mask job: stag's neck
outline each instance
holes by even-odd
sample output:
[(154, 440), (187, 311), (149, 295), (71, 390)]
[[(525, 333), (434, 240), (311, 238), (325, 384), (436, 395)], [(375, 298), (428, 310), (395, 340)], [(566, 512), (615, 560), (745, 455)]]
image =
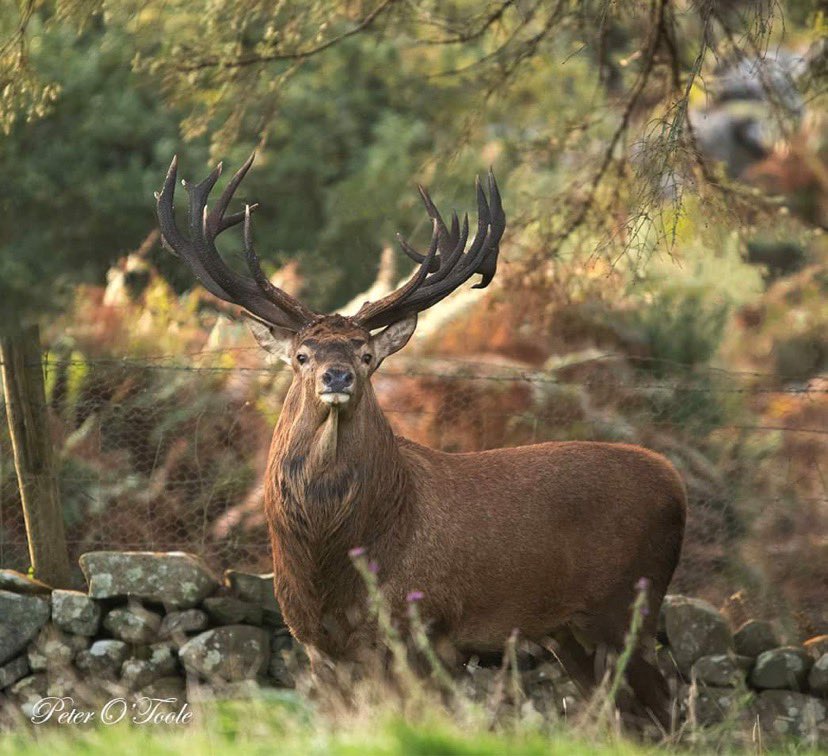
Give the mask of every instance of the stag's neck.
[[(305, 396), (299, 386), (293, 386), (286, 397), (281, 415), (275, 430), (270, 458), (270, 472), (286, 491), (285, 504), (310, 505), (338, 502), (360, 504), (363, 509), (376, 505), (386, 511), (389, 495), (397, 505), (406, 483), (402, 459), (395, 437), (369, 384), (356, 410), (321, 404)], [(318, 490), (320, 481), (337, 482), (335, 489)]]
[(273, 541), (275, 569), (285, 591), (300, 597), (307, 610), (313, 604), (317, 613), (324, 613), (342, 596), (353, 596), (353, 585), (343, 585), (343, 581), (353, 582), (356, 577), (348, 559), (348, 550), (362, 546), (383, 572), (401, 552), (411, 519), (410, 482), (396, 440), (369, 387), (352, 413), (321, 406), (295, 385), (288, 393), (274, 435), (268, 467), (267, 515)]

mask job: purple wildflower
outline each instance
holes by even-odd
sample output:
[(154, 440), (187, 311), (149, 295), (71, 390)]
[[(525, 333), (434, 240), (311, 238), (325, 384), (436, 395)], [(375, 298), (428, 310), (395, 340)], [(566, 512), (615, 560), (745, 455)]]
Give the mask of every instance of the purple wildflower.
[(643, 592), (649, 589), (650, 585), (650, 580), (645, 577), (641, 577), (636, 584), (636, 588), (639, 592)]
[(421, 601), (424, 597), (424, 593), (420, 591), (415, 590), (408, 593), (406, 598), (407, 602), (411, 603)]
[(368, 569), (371, 573), (376, 574), (377, 574), (379, 570), (379, 566), (376, 561), (371, 560), (368, 565)]
[(364, 547), (356, 547), (349, 550), (348, 554), (351, 559), (355, 559), (364, 556), (366, 551)]

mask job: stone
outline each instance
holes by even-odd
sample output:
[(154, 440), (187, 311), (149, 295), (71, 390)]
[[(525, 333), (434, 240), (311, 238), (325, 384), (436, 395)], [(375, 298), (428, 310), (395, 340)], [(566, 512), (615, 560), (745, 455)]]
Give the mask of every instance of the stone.
[(278, 687), (287, 688), (295, 688), (295, 681), (293, 675), (285, 658), (280, 654), (272, 654), (268, 666), (268, 676)]
[(215, 678), (207, 682), (195, 683), (188, 683), (188, 698), (195, 703), (209, 702), (220, 700), (231, 700), (236, 701), (248, 699), (262, 699), (262, 689), (257, 680), (249, 679), (230, 681)]
[[(270, 640), (270, 661), (268, 665), (268, 676), (280, 687), (291, 688), (295, 687), (295, 680), (289, 661), (293, 656), (295, 666), (295, 650), (297, 645), (287, 628), (281, 628), (272, 632)], [(539, 668), (543, 667), (542, 663)]]
[(15, 570), (9, 569), (0, 569), (0, 590), (8, 591), (14, 593), (32, 595), (45, 595), (50, 593), (52, 588), (45, 583)]
[(814, 663), (809, 673), (808, 684), (811, 691), (824, 696), (828, 695), (828, 653), (825, 653)]
[(732, 657), (737, 667), (747, 674), (751, 671), (756, 660), (752, 657), (736, 654)]
[(770, 622), (759, 620), (748, 620), (737, 629), (733, 637), (736, 652), (740, 655), (757, 658), (763, 652), (780, 646), (779, 640)]
[(27, 675), (30, 671), (29, 664), (26, 656), (20, 656), (0, 666), (0, 689), (4, 689), (11, 686)]
[(189, 633), (202, 631), (206, 629), (208, 624), (208, 617), (206, 613), (200, 609), (187, 609), (189, 610), (174, 611), (167, 614), (163, 617), (158, 636), (160, 640), (165, 640), (182, 637)]
[(295, 641), (287, 628), (282, 628), (275, 631), (271, 634), (271, 639), (270, 643), (272, 652), (288, 652), (292, 651), (295, 645)]
[(89, 597), (96, 599), (119, 597), (132, 597), (162, 604), (169, 609), (185, 609), (194, 607), (219, 587), (218, 579), (200, 558), (181, 552), (128, 552), (100, 551), (86, 553), (80, 557), (80, 564), (89, 585)]
[(660, 645), (656, 652), (656, 662), (659, 669), (666, 678), (674, 677), (680, 673), (676, 661), (667, 645)]
[(264, 618), (267, 624), (278, 626), (284, 625), (279, 605), (274, 592), (274, 573), (258, 574), (247, 573), (235, 570), (227, 570), (224, 574), (226, 584), (234, 596), (244, 601), (258, 605), (264, 610)]
[(719, 607), (719, 611), (726, 620), (730, 627), (738, 628), (751, 619), (751, 615), (748, 604), (749, 604), (746, 592), (741, 590), (732, 594), (725, 599)]
[(692, 702), (688, 696), (689, 686), (684, 687), (682, 697), (688, 707), (694, 706), (696, 722), (703, 725), (712, 725), (720, 723), (735, 716), (746, 702), (748, 694), (733, 687), (723, 687), (702, 685), (697, 685), (695, 698)]
[(268, 633), (261, 628), (245, 625), (227, 625), (204, 632), (190, 640), (179, 649), (179, 657), (187, 670), (210, 680), (216, 679), (228, 681), (234, 681), (256, 677), (264, 671), (270, 659)]
[(100, 624), (101, 610), (99, 604), (83, 593), (76, 591), (56, 589), (52, 593), (52, 620), (59, 627), (67, 632), (84, 636), (92, 636), (96, 634)]
[(47, 695), (59, 697), (70, 696), (77, 700), (84, 697), (81, 693), (84, 693), (80, 686), (80, 681), (73, 668), (69, 666), (47, 670)]
[(756, 707), (761, 727), (766, 734), (787, 737), (794, 736), (798, 738), (808, 737), (826, 726), (826, 708), (825, 703), (816, 698), (801, 693), (784, 690), (765, 690), (759, 694)]
[(294, 640), (285, 627), (272, 633), (270, 643), (270, 660), (268, 666), (268, 676), (280, 687), (291, 688), (295, 687), (295, 680), (289, 661), (293, 656), (295, 665)]
[(147, 686), (159, 678), (170, 675), (177, 670), (177, 661), (171, 645), (160, 643), (152, 646), (147, 659), (127, 659), (123, 664), (121, 672), (121, 681), (128, 688), (133, 690)]
[(132, 644), (150, 643), (156, 640), (161, 621), (161, 615), (146, 609), (137, 603), (133, 603), (129, 606), (111, 610), (104, 619), (104, 627), (108, 630), (118, 639)]
[[(476, 665), (467, 665), (466, 672), (460, 680), (464, 694), (472, 700), (476, 702), (483, 702), (490, 698), (498, 683), (498, 678), (497, 671), (489, 667), (484, 667)], [(560, 705), (561, 694), (555, 697), (557, 702)]]
[(138, 694), (149, 698), (174, 699), (178, 702), (183, 702), (186, 698), (186, 684), (183, 678), (177, 675), (168, 675), (154, 680), (140, 690)]
[(258, 625), (262, 624), (262, 608), (258, 605), (229, 596), (218, 596), (205, 599), (202, 604), (213, 623), (219, 625), (247, 624)]
[(220, 682), (213, 687), (213, 697), (217, 699), (234, 700), (252, 700), (261, 698), (261, 688), (255, 679), (248, 679), (226, 682)]
[(95, 641), (88, 650), (80, 652), (76, 659), (76, 665), (80, 670), (97, 676), (114, 677), (120, 670), (127, 657), (129, 647), (124, 641), (104, 639)]
[(28, 703), (32, 705), (47, 695), (47, 677), (45, 673), (39, 672), (22, 678), (12, 685), (9, 692), (19, 704), (24, 705)]
[(803, 643), (803, 648), (815, 659), (817, 659), (828, 652), (828, 634), (811, 637)]
[(750, 681), (753, 686), (759, 689), (783, 689), (802, 690), (805, 686), (813, 661), (804, 648), (789, 646), (766, 651), (759, 655), (750, 676)]
[(50, 604), (48, 598), (40, 596), (13, 593), (8, 591), (0, 590), (0, 664), (7, 662), (24, 650), (29, 643), (48, 620), (50, 615)]
[(41, 629), (36, 638), (27, 648), (28, 661), (33, 671), (41, 671), (69, 666), (79, 653), (89, 646), (89, 639), (85, 637), (66, 634), (60, 628), (49, 622)]
[(555, 681), (563, 677), (565, 674), (563, 667), (556, 662), (546, 661), (542, 661), (533, 668), (524, 673), (523, 677), (524, 685), (528, 688), (539, 686), (548, 686), (554, 684)]
[(702, 657), (729, 653), (733, 647), (733, 641), (725, 620), (717, 610), (708, 602), (698, 599), (681, 596), (667, 596), (663, 605), (665, 632), (674, 658), (682, 671), (688, 671), (696, 660)]
[(707, 686), (722, 688), (739, 686), (745, 682), (745, 670), (737, 662), (733, 656), (724, 654), (704, 656), (695, 661), (691, 669), (691, 676)]

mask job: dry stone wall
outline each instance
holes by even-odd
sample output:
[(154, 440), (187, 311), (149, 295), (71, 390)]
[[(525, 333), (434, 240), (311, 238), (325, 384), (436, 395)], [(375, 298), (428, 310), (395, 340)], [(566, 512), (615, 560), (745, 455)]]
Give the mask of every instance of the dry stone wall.
[[(229, 570), (220, 578), (199, 558), (185, 553), (124, 552), (92, 552), (79, 560), (88, 584), (87, 592), (58, 590), (11, 570), (0, 570), (0, 720), (28, 719), (43, 697), (68, 696), (93, 700), (116, 694), (186, 701), (196, 691), (209, 691), (231, 697), (259, 687), (292, 687), (304, 660), (300, 648), (286, 628), (273, 592), (272, 577)], [(672, 682), (682, 717), (692, 717), (699, 725), (715, 724), (731, 718), (759, 721), (766, 733), (828, 741), (828, 636), (818, 636), (800, 644), (783, 643), (770, 622), (754, 618), (734, 629), (714, 606), (695, 598), (668, 595), (661, 610), (659, 628), (659, 664)], [(546, 706), (570, 707), (577, 704), (577, 691), (562, 669), (547, 660), (524, 671), (525, 689), (539, 710)], [(471, 665), (465, 682), (484, 689), (495, 673)]]

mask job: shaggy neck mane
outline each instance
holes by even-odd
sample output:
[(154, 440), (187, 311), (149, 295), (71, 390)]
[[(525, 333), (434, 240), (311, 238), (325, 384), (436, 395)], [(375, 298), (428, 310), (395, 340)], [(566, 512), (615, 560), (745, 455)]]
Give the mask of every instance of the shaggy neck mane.
[(343, 602), (361, 594), (359, 579), (349, 560), (348, 550), (364, 546), (369, 557), (381, 566), (389, 564), (405, 539), (410, 518), (409, 481), (392, 431), (379, 406), (369, 383), (357, 407), (351, 411), (328, 407), (304, 392), (300, 383), (293, 383), (288, 393), (274, 433), (267, 474), (267, 485), (275, 487), (266, 513), (273, 540), (275, 577), (288, 595), (303, 596), (301, 611), (312, 622), (344, 608)]

